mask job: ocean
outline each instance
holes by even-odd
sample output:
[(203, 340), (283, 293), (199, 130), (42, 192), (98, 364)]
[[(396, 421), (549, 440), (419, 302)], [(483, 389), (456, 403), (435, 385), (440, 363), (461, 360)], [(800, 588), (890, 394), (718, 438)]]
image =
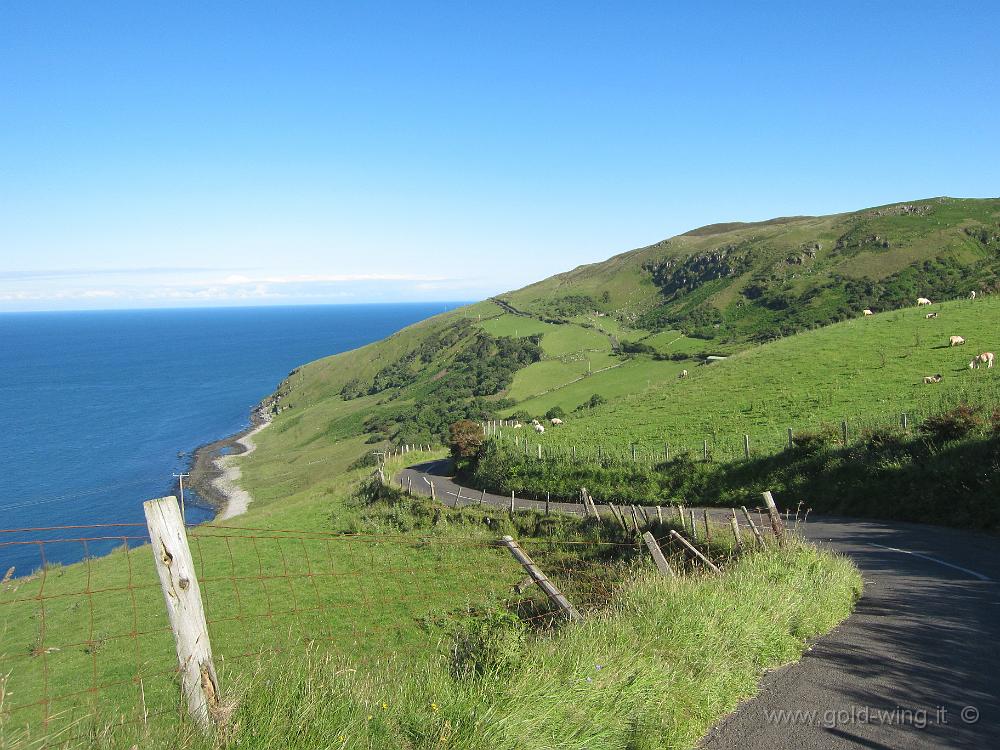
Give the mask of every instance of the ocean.
[[(186, 470), (195, 448), (248, 427), (250, 408), (273, 391), (290, 370), (310, 361), (376, 341), (412, 323), (454, 307), (461, 303), (396, 304), (0, 314), (0, 454), (3, 466), (0, 493), (0, 578), (12, 565), (20, 577), (41, 565), (40, 545), (23, 544), (28, 539), (141, 535), (145, 529), (124, 527), (62, 531), (11, 532), (6, 530), (57, 526), (142, 523), (142, 501), (172, 493), (176, 480), (171, 475)], [(45, 543), (45, 563), (70, 563), (123, 544), (119, 537), (94, 542)], [(209, 520), (214, 512), (193, 498), (187, 509), (188, 523)]]

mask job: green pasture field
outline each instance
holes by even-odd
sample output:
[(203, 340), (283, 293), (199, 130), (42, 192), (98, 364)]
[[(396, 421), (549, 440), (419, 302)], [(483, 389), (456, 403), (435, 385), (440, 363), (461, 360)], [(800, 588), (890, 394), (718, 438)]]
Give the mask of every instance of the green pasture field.
[[(1000, 352), (1000, 297), (992, 296), (974, 301), (961, 300), (933, 305), (937, 319), (926, 319), (927, 308), (904, 309), (856, 319), (778, 340), (736, 354), (721, 362), (690, 367), (687, 379), (663, 378), (645, 388), (641, 377), (631, 379), (632, 392), (569, 421), (559, 430), (549, 430), (537, 440), (554, 445), (625, 445), (632, 443), (700, 446), (703, 439), (728, 439), (741, 445), (743, 434), (751, 434), (754, 447), (784, 443), (787, 428), (804, 429), (845, 420), (856, 428), (875, 420), (898, 421), (904, 411), (914, 418), (967, 398), (979, 403), (1000, 403), (1000, 368), (970, 370), (969, 361), (982, 351)], [(967, 344), (950, 348), (949, 336), (962, 335)], [(941, 383), (923, 384), (923, 376), (942, 374)]]

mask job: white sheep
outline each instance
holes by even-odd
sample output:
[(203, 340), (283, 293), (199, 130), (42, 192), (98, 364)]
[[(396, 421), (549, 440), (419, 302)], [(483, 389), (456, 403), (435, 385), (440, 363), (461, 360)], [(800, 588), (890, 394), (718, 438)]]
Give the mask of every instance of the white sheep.
[(941, 382), (942, 378), (942, 374), (938, 374), (930, 376), (925, 376), (923, 379), (923, 383), (928, 384)]
[(866, 316), (870, 316), (874, 315), (873, 310), (867, 308), (863, 310), (863, 315)]
[(917, 299), (917, 306), (925, 306), (933, 304), (930, 299), (922, 297)]
[(964, 345), (966, 342), (964, 338), (960, 336), (954, 335), (949, 337), (949, 345), (952, 347), (960, 345)]
[(564, 421), (558, 418), (553, 418), (550, 420), (552, 425), (562, 425)]
[(984, 363), (987, 368), (992, 368), (994, 364), (995, 356), (993, 352), (983, 352), (972, 359), (969, 365), (970, 369), (980, 368)]
[(540, 424), (535, 424), (534, 427), (535, 432), (540, 434), (545, 432), (545, 427)]
[(682, 379), (687, 377), (688, 373), (687, 369), (683, 369), (679, 374), (678, 378)]

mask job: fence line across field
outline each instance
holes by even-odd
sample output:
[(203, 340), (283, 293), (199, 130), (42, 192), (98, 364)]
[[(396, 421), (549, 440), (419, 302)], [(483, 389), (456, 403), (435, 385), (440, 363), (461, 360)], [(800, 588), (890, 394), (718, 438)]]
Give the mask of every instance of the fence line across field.
[[(683, 455), (699, 458), (704, 461), (739, 460), (770, 456), (798, 447), (801, 436), (808, 435), (810, 439), (822, 430), (831, 443), (843, 447), (860, 443), (867, 435), (879, 430), (899, 430), (910, 435), (919, 428), (920, 423), (936, 412), (911, 410), (891, 418), (879, 417), (863, 418), (857, 417), (837, 423), (824, 422), (803, 427), (787, 427), (780, 431), (771, 431), (764, 436), (745, 433), (737, 437), (721, 435), (716, 431), (701, 439), (689, 438), (683, 441), (673, 441), (668, 438), (655, 445), (639, 442), (614, 443), (610, 441), (597, 443), (565, 442), (530, 443), (531, 432), (519, 435), (510, 428), (514, 420), (500, 420), (484, 423), (484, 434), (501, 448), (535, 460), (553, 460), (580, 464), (595, 463), (606, 465), (643, 463), (653, 465), (669, 461)], [(996, 402), (978, 405), (990, 408), (1000, 401), (1000, 395)], [(963, 402), (956, 400), (949, 405), (956, 406)]]
[[(480, 536), (439, 539), (392, 534), (358, 534), (213, 525), (184, 528), (175, 499), (157, 500), (158, 520), (150, 523), (151, 538), (139, 524), (85, 527), (92, 536), (81, 536), (79, 527), (46, 527), (38, 532), (76, 532), (72, 537), (0, 541), (0, 562), (6, 547), (30, 545), (38, 549), (38, 567), (29, 574), (10, 572), (0, 585), (0, 652), (1, 693), (0, 718), (10, 725), (20, 719), (52, 728), (111, 707), (120, 721), (143, 725), (171, 711), (151, 710), (151, 706), (176, 705), (178, 682), (186, 686), (188, 712), (199, 724), (209, 722), (224, 689), (226, 663), (315, 644), (349, 644), (353, 659), (366, 658), (354, 648), (372, 639), (392, 642), (393, 625), (357, 624), (357, 608), (372, 612), (388, 604), (400, 611), (417, 613), (426, 600), (424, 586), (431, 580), (475, 590), (481, 574), (468, 571), (460, 558), (474, 549), (497, 551), (497, 561), (506, 559), (499, 541)], [(601, 577), (597, 563), (542, 555), (548, 578), (570, 584), (573, 606), (584, 613), (602, 601), (583, 594), (584, 582)], [(533, 550), (611, 547), (614, 543), (525, 538), (517, 541)], [(382, 559), (385, 552), (403, 543), (435, 549), (433, 559), (411, 563)], [(79, 544), (84, 560), (72, 566), (49, 565), (46, 553), (48, 546)], [(89, 555), (89, 544), (110, 539), (122, 542), (107, 560)], [(533, 621), (559, 617), (554, 607), (529, 614)], [(428, 632), (426, 648), (437, 648), (437, 636)], [(481, 575), (497, 576), (503, 568), (496, 567)], [(0, 529), (2, 535), (27, 530)], [(202, 607), (189, 602), (197, 595)], [(347, 559), (365, 563), (346, 566)]]

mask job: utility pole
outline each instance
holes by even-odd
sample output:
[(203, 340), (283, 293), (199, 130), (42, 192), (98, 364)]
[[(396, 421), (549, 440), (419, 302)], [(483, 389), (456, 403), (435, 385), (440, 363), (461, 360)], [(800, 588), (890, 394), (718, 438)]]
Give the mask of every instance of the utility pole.
[(184, 479), (191, 476), (189, 473), (179, 473), (181, 474), (174, 473), (172, 476), (179, 480), (180, 507), (182, 520), (183, 522), (185, 518), (184, 488)]

